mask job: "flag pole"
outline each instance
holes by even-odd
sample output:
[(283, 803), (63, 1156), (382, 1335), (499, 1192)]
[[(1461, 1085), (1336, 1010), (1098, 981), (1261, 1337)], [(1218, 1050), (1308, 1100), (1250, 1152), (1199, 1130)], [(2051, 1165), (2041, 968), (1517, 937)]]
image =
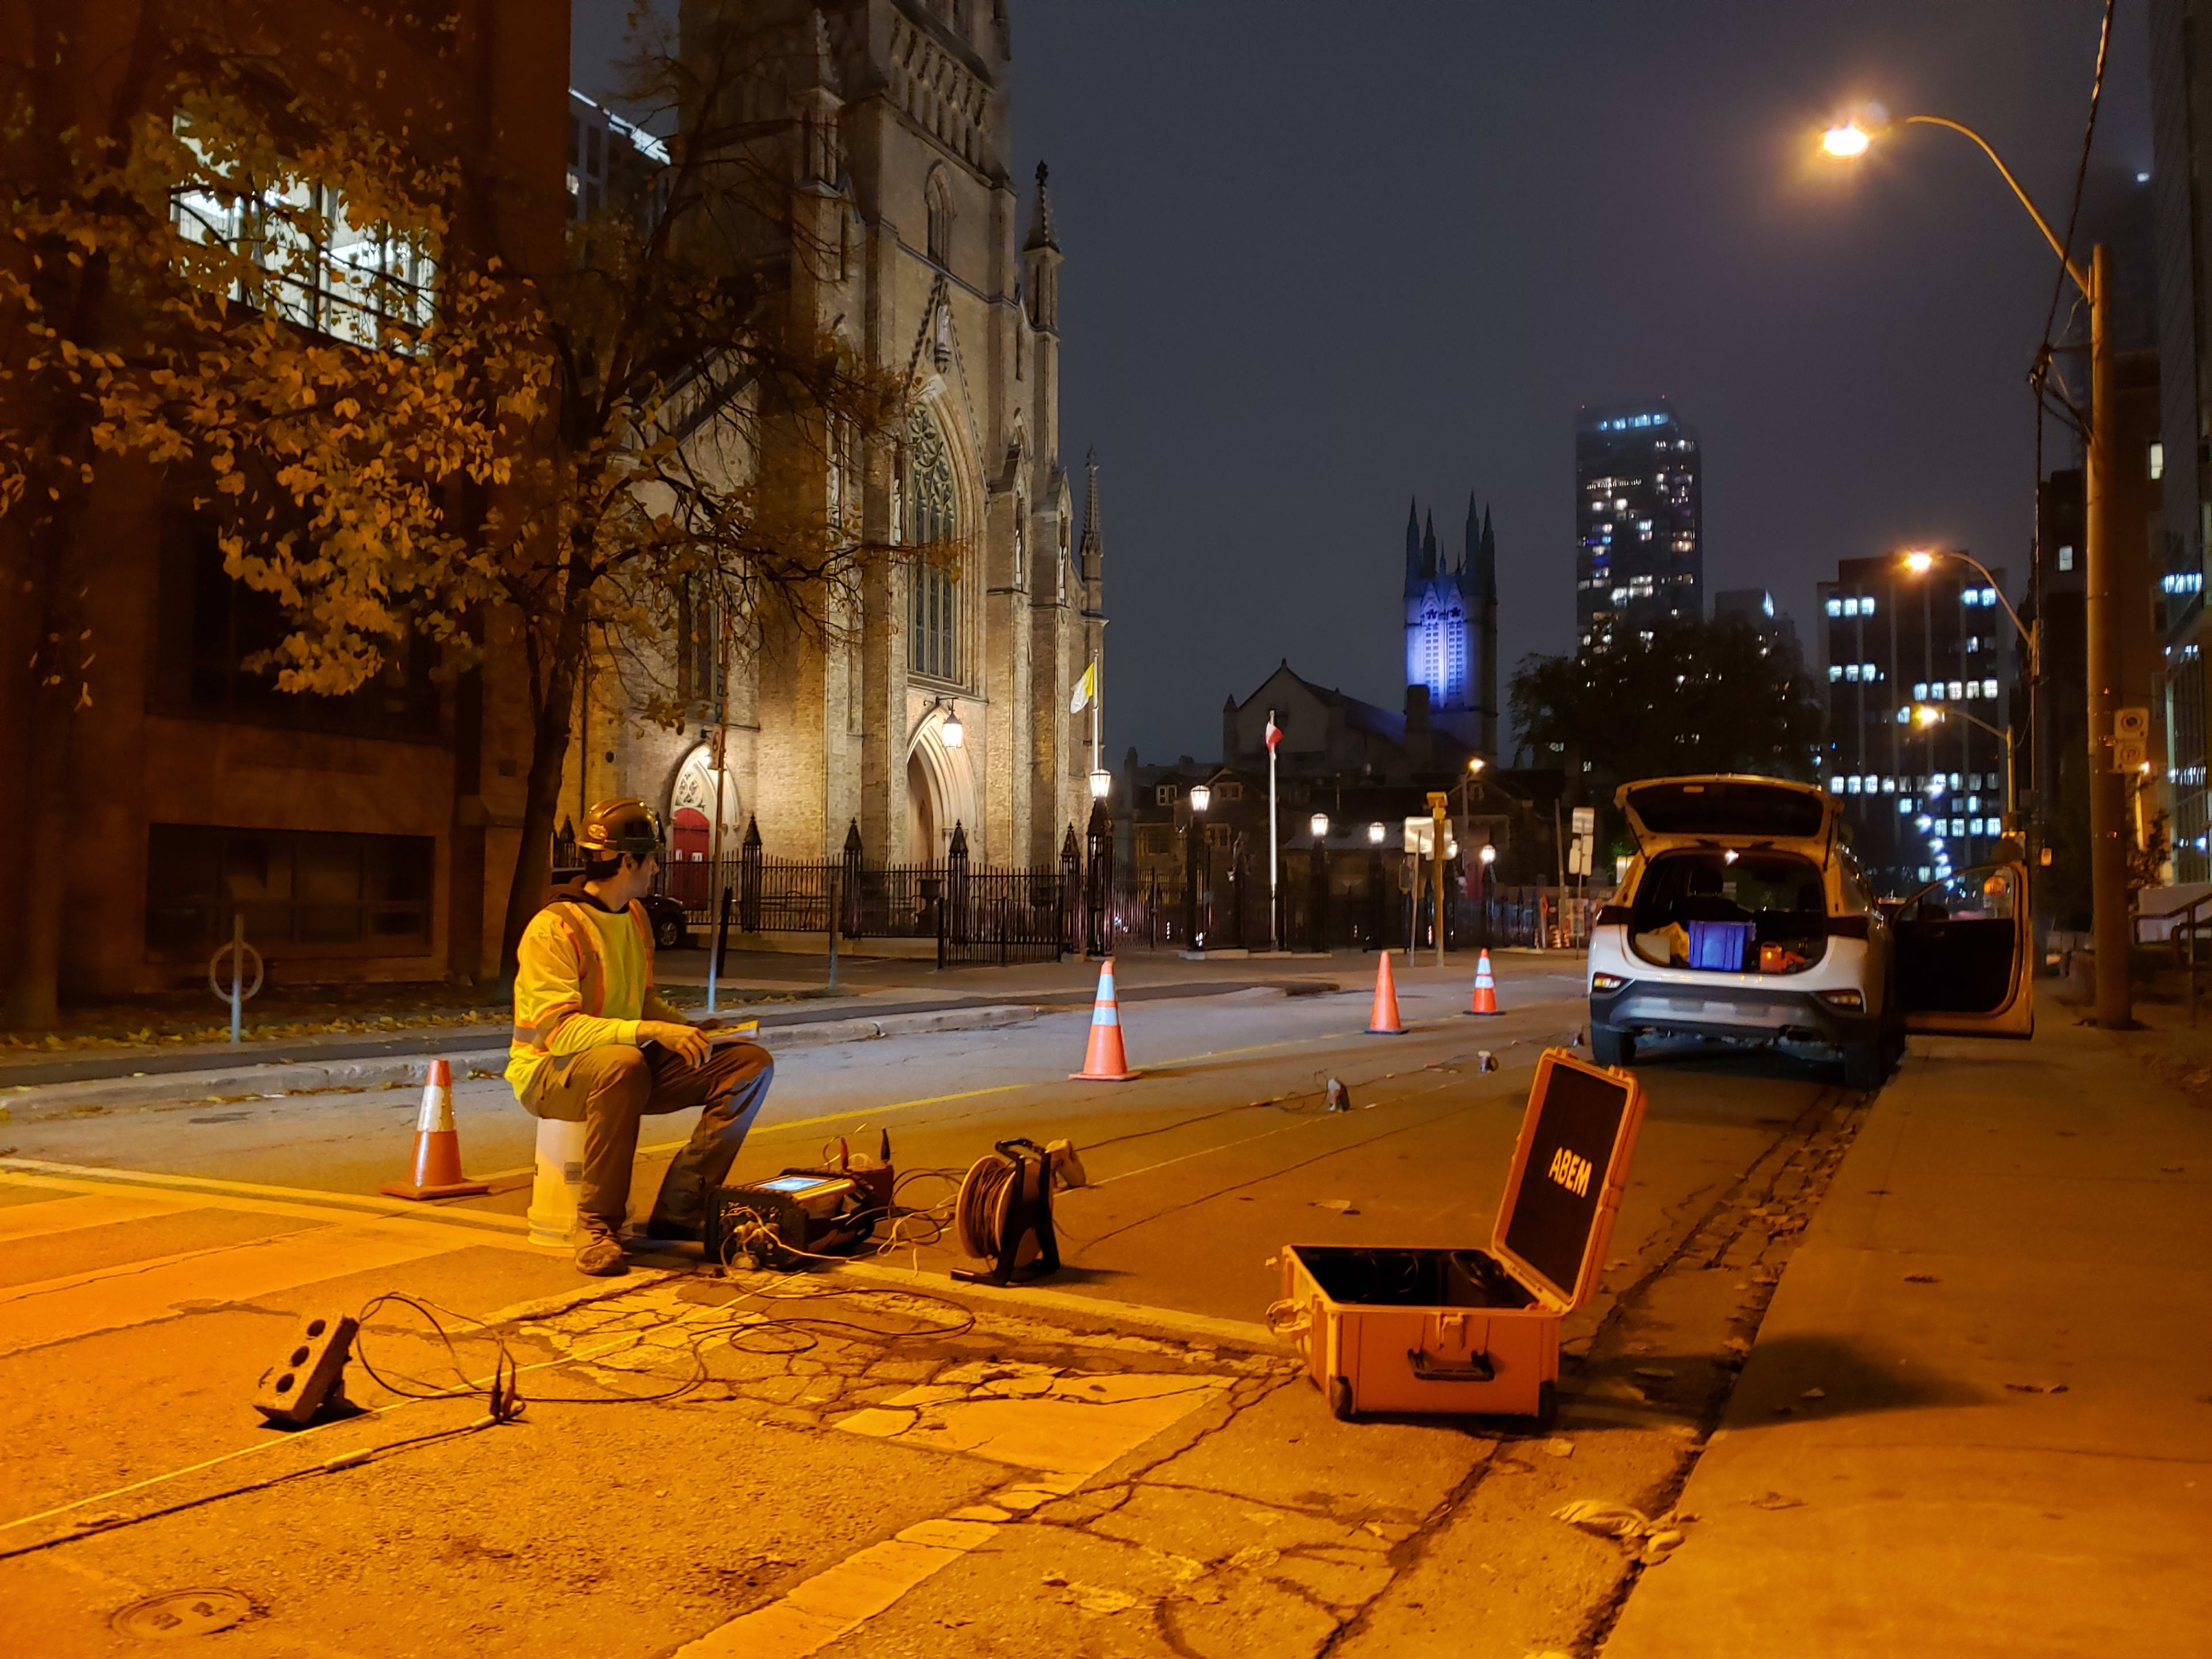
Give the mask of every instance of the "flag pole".
[[(1276, 744), (1272, 736), (1267, 743), (1269, 828), (1269, 878), (1271, 951), (1279, 951), (1282, 949), (1278, 880), (1279, 841), (1277, 823)], [(1272, 708), (1268, 714), (1268, 726), (1271, 735), (1274, 729), (1275, 712)]]

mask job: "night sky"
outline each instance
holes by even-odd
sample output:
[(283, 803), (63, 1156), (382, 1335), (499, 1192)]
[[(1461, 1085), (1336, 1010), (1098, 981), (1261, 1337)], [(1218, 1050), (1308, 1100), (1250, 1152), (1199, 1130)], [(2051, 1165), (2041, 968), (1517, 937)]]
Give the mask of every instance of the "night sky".
[[(1504, 665), (1573, 642), (1572, 421), (1577, 404), (1668, 396), (1704, 441), (1706, 587), (1768, 586), (1810, 643), (1814, 584), (1844, 559), (1918, 541), (1964, 546), (2022, 576), (2032, 526), (2033, 408), (2023, 382), (2050, 297), (2053, 259), (1989, 163), (1961, 137), (1922, 127), (1893, 136), (1853, 173), (1814, 161), (1814, 138), (1833, 112), (1863, 101), (1951, 116), (1984, 131), (2051, 216), (2063, 219), (2079, 148), (2100, 9), (2093, 0), (1898, 0), (1827, 7), (1737, 3), (1232, 3), (1231, 0), (1012, 0), (1015, 174), (1048, 160), (1062, 251), (1063, 450), (1072, 470), (1097, 447), (1108, 536), (1109, 752), (1216, 755), (1224, 697), (1247, 696), (1283, 656), (1307, 678), (1394, 708), (1402, 704), (1402, 527), (1415, 494), (1455, 552), (1470, 489), (1496, 518)], [(2131, 173), (2150, 167), (2146, 3), (2123, 0), (2096, 159)], [(602, 84), (617, 0), (574, 0), (579, 84)]]

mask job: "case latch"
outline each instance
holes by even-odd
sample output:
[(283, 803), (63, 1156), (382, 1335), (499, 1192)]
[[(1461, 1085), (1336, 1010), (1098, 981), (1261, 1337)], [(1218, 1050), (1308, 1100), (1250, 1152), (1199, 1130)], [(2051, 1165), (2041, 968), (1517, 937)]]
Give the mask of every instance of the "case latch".
[[(1408, 1364), (1416, 1380), (1453, 1382), (1488, 1382), (1494, 1379), (1494, 1370), (1486, 1352), (1465, 1352), (1450, 1358), (1419, 1347), (1408, 1350)], [(1439, 1348), (1466, 1350), (1470, 1346), (1469, 1317), (1462, 1312), (1440, 1313), (1435, 1319), (1435, 1342)]]

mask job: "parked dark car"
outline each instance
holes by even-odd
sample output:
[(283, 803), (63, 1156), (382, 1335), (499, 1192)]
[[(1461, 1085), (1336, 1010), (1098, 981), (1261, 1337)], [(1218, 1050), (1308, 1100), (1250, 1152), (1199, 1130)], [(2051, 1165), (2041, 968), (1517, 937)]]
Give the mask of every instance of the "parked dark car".
[[(664, 893), (654, 892), (647, 894), (642, 901), (657, 947), (663, 949), (687, 948), (690, 943), (686, 912), (683, 903)], [(556, 886), (582, 876), (580, 866), (554, 870), (551, 883)]]

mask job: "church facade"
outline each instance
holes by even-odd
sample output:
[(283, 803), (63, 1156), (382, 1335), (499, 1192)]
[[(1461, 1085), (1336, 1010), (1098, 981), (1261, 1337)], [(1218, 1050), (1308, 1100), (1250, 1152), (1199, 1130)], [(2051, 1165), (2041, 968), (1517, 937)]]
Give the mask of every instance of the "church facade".
[(1431, 513), (1425, 527), (1417, 504), (1409, 505), (1405, 547), (1406, 685), (1426, 687), (1431, 719), (1480, 755), (1494, 757), (1498, 754), (1498, 692), (1494, 535), (1487, 510), (1479, 513), (1470, 495), (1461, 554), (1455, 562), (1439, 550)]
[(1103, 653), (1103, 542), (1094, 458), (1078, 483), (1063, 461), (1059, 414), (1060, 251), (1043, 166), (1024, 189), (1012, 173), (1006, 6), (935, 0), (848, 0), (787, 9), (807, 43), (775, 89), (813, 247), (839, 250), (834, 261), (791, 255), (788, 301), (798, 313), (876, 368), (908, 377), (915, 398), (903, 428), (853, 458), (822, 457), (823, 497), (864, 544), (892, 550), (871, 561), (855, 600), (817, 637), (768, 638), (669, 678), (690, 689), (691, 719), (677, 732), (649, 721), (612, 665), (586, 688), (561, 817), (605, 795), (635, 794), (663, 810), (679, 862), (734, 851), (750, 819), (771, 857), (835, 857), (856, 824), (868, 860), (914, 864), (942, 860), (957, 829), (977, 864), (1044, 864), (1089, 817), (1091, 714), (1070, 710), (1072, 693)]

